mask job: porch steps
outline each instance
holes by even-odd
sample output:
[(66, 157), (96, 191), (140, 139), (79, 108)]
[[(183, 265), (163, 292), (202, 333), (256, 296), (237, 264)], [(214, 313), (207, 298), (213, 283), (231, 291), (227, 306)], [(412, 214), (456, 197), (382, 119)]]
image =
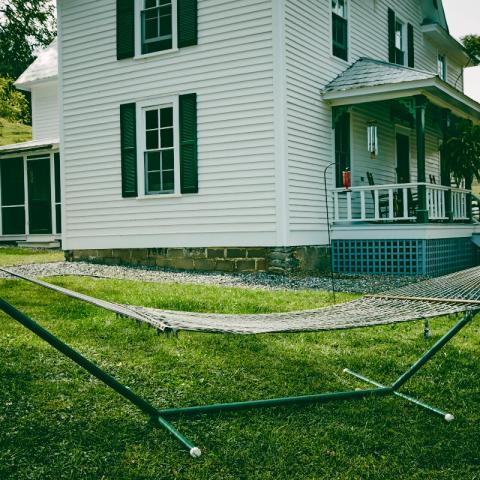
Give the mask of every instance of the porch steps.
[(41, 249), (60, 249), (61, 245), (60, 241), (56, 240), (52, 240), (54, 241), (21, 241), (17, 242), (17, 246), (24, 248)]

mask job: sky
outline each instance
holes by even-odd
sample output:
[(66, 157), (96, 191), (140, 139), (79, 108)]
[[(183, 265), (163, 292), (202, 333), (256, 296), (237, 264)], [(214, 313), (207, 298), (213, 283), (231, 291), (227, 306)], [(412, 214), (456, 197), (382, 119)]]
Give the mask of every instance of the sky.
[[(451, 35), (458, 39), (467, 34), (480, 34), (480, 0), (443, 0), (443, 2)], [(477, 67), (467, 68), (464, 75), (465, 83), (465, 93), (480, 102), (480, 66)]]

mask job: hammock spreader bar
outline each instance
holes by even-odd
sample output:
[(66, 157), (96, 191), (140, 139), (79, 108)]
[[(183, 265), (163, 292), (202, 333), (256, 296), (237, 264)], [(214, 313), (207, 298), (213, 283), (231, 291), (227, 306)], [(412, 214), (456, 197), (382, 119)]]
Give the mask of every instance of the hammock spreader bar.
[(336, 400), (358, 399), (376, 396), (396, 395), (432, 412), (441, 415), (448, 421), (453, 420), (453, 415), (444, 412), (397, 391), (408, 380), (463, 328), (472, 320), (478, 311), (469, 311), (411, 367), (390, 386), (385, 386), (364, 377), (348, 370), (345, 371), (368, 383), (372, 384), (377, 388), (326, 393), (322, 394), (228, 403), (189, 407), (164, 409), (159, 410), (148, 402), (137, 395), (110, 375), (52, 334), (26, 315), (5, 301), (0, 298), (0, 309), (94, 376), (135, 405), (143, 412), (152, 418), (155, 424), (161, 426), (178, 440), (189, 452), (193, 458), (201, 456), (201, 450), (192, 442), (180, 433), (167, 419), (172, 419), (186, 415), (210, 414), (225, 411), (233, 411), (260, 408), (320, 403)]

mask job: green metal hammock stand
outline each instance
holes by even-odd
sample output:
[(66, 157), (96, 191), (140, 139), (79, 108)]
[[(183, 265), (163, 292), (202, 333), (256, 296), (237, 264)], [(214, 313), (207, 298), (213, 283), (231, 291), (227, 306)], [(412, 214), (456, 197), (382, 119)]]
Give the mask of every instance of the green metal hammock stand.
[[(291, 314), (286, 318), (299, 324), (287, 329), (285, 315), (279, 314), (259, 316), (205, 316), (203, 328), (200, 320), (203, 315), (178, 312), (173, 312), (120, 305), (84, 295), (4, 269), (0, 269), (9, 274), (128, 317), (144, 322), (164, 332), (175, 329), (237, 333), (260, 333), (252, 330), (258, 329), (257, 321), (274, 322), (279, 319), (276, 328), (271, 325), (264, 327), (261, 333), (285, 331), (308, 331), (340, 329), (432, 318), (439, 315), (462, 313), (460, 320), (397, 379), (390, 385), (386, 386), (347, 369), (343, 371), (375, 387), (370, 388), (292, 397), (288, 397), (177, 408), (159, 409), (137, 395), (110, 375), (52, 334), (26, 315), (0, 298), (0, 309), (135, 405), (156, 423), (175, 437), (189, 452), (192, 457), (199, 457), (202, 451), (175, 428), (170, 421), (178, 417), (260, 408), (321, 403), (336, 400), (359, 399), (369, 397), (395, 395), (442, 417), (449, 422), (454, 419), (453, 415), (431, 406), (399, 391), (399, 389), (480, 312), (480, 266), (465, 271), (434, 279), (376, 296), (369, 296), (359, 300), (321, 309)], [(344, 317), (332, 323), (332, 314), (341, 317), (342, 307), (347, 316), (362, 305), (370, 312), (371, 321), (348, 323)], [(187, 319), (184, 324), (179, 319), (183, 316), (191, 316), (195, 320)], [(392, 312), (393, 318), (380, 318), (384, 313)], [(244, 321), (244, 331), (238, 331), (241, 327)], [(403, 313), (398, 311), (402, 305)], [(410, 310), (410, 316), (404, 313)], [(303, 318), (305, 322), (297, 321)]]

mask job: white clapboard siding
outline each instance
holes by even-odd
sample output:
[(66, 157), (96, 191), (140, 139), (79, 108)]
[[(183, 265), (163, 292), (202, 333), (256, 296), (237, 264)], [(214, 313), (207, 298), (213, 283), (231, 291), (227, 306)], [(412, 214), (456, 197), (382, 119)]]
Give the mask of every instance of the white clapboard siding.
[[(274, 150), (273, 35), (272, 0), (199, 0), (199, 44), (176, 52), (139, 59), (116, 60), (115, 0), (59, 0), (62, 48), (63, 130), (64, 143), (66, 224), (64, 243), (67, 249), (228, 246), (237, 245), (275, 245), (277, 237), (275, 159)], [(120, 103), (136, 102), (189, 92), (197, 92), (198, 119), (199, 194), (174, 197), (134, 199), (121, 199), (119, 108)]]
[[(321, 100), (321, 91), (327, 84), (359, 58), (366, 57), (388, 61), (388, 25), (387, 12), (389, 5), (402, 20), (414, 25), (415, 41), (415, 68), (433, 72), (437, 71), (437, 48), (425, 40), (420, 28), (423, 18), (420, 3), (416, 0), (394, 2), (389, 0), (349, 1), (349, 62), (331, 56), (331, 0), (286, 0), (286, 60), (287, 101), (288, 163), (288, 180), (290, 245), (317, 244), (326, 241), (326, 213), (323, 180), (323, 170), (334, 158), (334, 140), (331, 124), (331, 109)], [(380, 158), (371, 163), (366, 150), (366, 128), (363, 120), (367, 118), (354, 110), (353, 117), (357, 116), (358, 122), (352, 124), (352, 155), (354, 182), (366, 176), (367, 167), (372, 169), (378, 183), (394, 181), (395, 142), (395, 131), (388, 112), (375, 111), (375, 106), (371, 113), (378, 114), (380, 142)], [(430, 125), (427, 131), (427, 179), (429, 173), (435, 174), (439, 183), (438, 134)], [(448, 58), (447, 80), (455, 85), (461, 69)], [(411, 132), (412, 167), (412, 181), (416, 178), (415, 131)], [(333, 183), (333, 167), (328, 175), (329, 185)], [(461, 88), (461, 79), (456, 88)]]
[(33, 140), (54, 139), (59, 138), (59, 113), (58, 90), (58, 85), (57, 81), (53, 81), (46, 84), (41, 84), (32, 86), (32, 132)]

